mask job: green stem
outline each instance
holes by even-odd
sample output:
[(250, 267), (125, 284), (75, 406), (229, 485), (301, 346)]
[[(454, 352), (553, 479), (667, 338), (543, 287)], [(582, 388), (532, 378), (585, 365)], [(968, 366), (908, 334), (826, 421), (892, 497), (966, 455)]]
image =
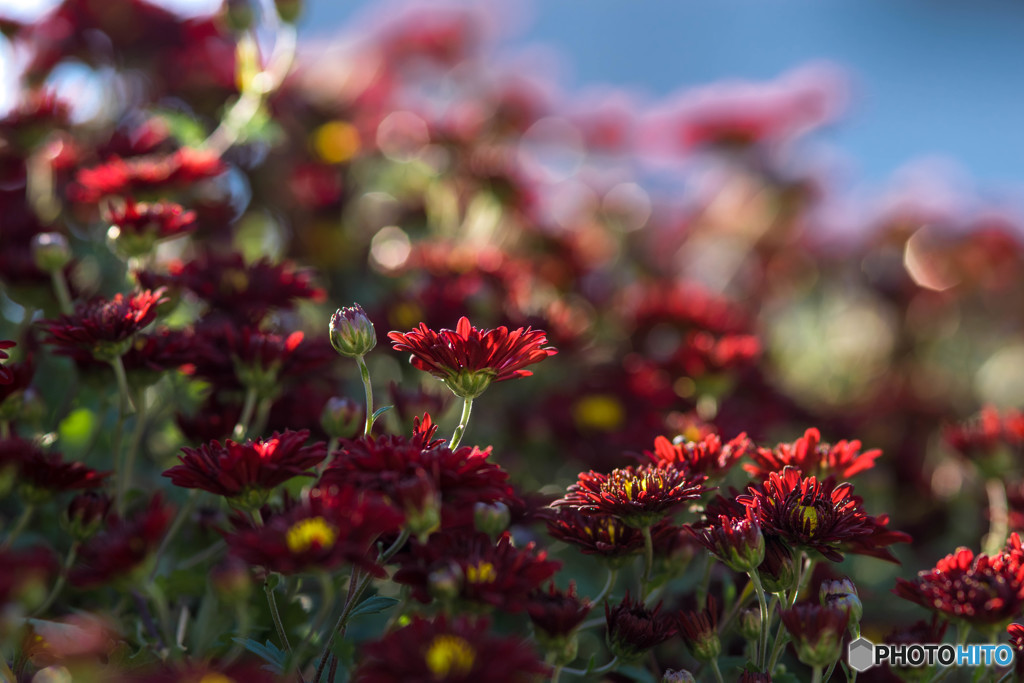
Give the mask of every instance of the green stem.
[(308, 632), (293, 653), (290, 660), (301, 669), (302, 664), (301, 657), (310, 643), (314, 634), (319, 632), (330, 613), (334, 603), (334, 585), (330, 574), (324, 571), (319, 573), (318, 577), (321, 586), (320, 607)]
[(653, 541), (650, 526), (648, 525), (641, 528), (643, 536), (644, 544), (644, 551), (643, 555), (644, 561), (644, 567), (640, 586), (641, 600), (646, 599), (648, 592), (648, 588), (651, 577), (653, 565)]
[(255, 409), (258, 396), (256, 389), (250, 386), (246, 392), (242, 411), (238, 422), (233, 431), (233, 438), (237, 441), (244, 439), (248, 431)]
[(983, 551), (990, 556), (996, 556), (1004, 546), (1009, 530), (1008, 504), (1005, 485), (1002, 479), (996, 478), (986, 480), (986, 492), (988, 500), (990, 523), (989, 532), (983, 542)]
[(27, 526), (32, 516), (35, 509), (35, 505), (30, 503), (25, 505), (24, 509), (9, 532), (6, 539), (0, 546), (0, 550), (5, 550), (11, 547), (14, 541)]
[(705, 566), (701, 581), (697, 590), (697, 609), (702, 610), (706, 608), (710, 584), (711, 574), (714, 564), (716, 560), (712, 554), (708, 553), (705, 556)]
[(238, 628), (236, 632), (235, 642), (232, 648), (224, 657), (220, 662), (222, 666), (227, 666), (239, 658), (246, 650), (244, 643), (248, 637), (251, 630), (251, 620), (248, 607), (245, 601), (235, 601), (235, 613), (238, 624)]
[(812, 679), (811, 683), (822, 683), (822, 679), (823, 667), (819, 666), (815, 666), (813, 669)]
[(170, 544), (191, 514), (194, 508), (199, 491), (199, 489), (191, 490), (184, 506), (181, 507), (171, 525), (160, 544), (154, 556), (153, 565), (150, 575), (150, 581), (154, 580), (158, 572), (160, 561)]
[(728, 632), (732, 623), (736, 618), (748, 600), (754, 593), (752, 581), (748, 581), (733, 605), (727, 616), (720, 622), (719, 629), (719, 633), (723, 634)]
[(283, 647), (286, 652), (291, 652), (291, 646), (288, 640), (280, 615), (274, 594), (273, 589), (269, 586), (269, 582), (265, 580), (264, 584), (264, 588), (273, 622), (279, 638)]
[(269, 418), (270, 411), (273, 405), (274, 399), (271, 397), (265, 397), (257, 403), (256, 416), (250, 431), (253, 436), (257, 437), (264, 434)]
[(721, 673), (718, 663), (717, 658), (715, 658), (710, 660), (710, 664), (717, 683), (725, 683)]
[(833, 661), (825, 673), (823, 681), (830, 681), (839, 660)]
[(125, 497), (130, 489), (133, 475), (134, 465), (139, 450), (143, 441), (146, 427), (146, 397), (144, 389), (139, 397), (131, 441), (127, 452), (124, 457), (117, 481), (117, 509), (123, 510)]
[(44, 601), (33, 613), (34, 616), (43, 616), (62, 591), (66, 583), (67, 575), (76, 557), (80, 544), (79, 540), (74, 540), (71, 544), (68, 553), (62, 566), (62, 570), (49, 594), (47, 596)]
[(373, 404), (373, 396), (372, 385), (368, 368), (366, 364), (363, 356), (357, 356), (356, 359), (360, 372), (361, 380), (364, 387), (366, 407), (364, 431), (364, 436), (369, 436), (371, 432), (373, 424), (373, 415), (374, 411)]
[(9, 420), (0, 420), (0, 438), (9, 439), (11, 434), (10, 425)]
[(449, 448), (453, 451), (459, 446), (468, 424), (471, 415), (473, 398), (465, 398), (459, 424), (456, 428), (450, 441)]
[(617, 657), (614, 657), (613, 659), (603, 666), (592, 670), (584, 670), (568, 668), (566, 667), (562, 668), (562, 673), (579, 676), (584, 676), (605, 673), (612, 670), (618, 663)]
[(170, 611), (166, 597), (163, 592), (155, 582), (151, 582), (146, 588), (146, 592), (152, 601), (156, 611), (161, 635), (169, 650), (175, 642), (172, 632)]
[(757, 651), (757, 664), (759, 668), (763, 668), (767, 658), (768, 625), (768, 609), (766, 595), (756, 567), (749, 572), (759, 603), (761, 620)]
[(71, 315), (74, 310), (68, 286), (62, 270), (58, 268), (51, 272), (51, 279), (55, 293), (61, 312), (66, 315)]
[[(598, 595), (591, 602), (592, 604), (597, 605), (606, 597), (613, 588), (617, 577), (617, 569), (609, 567), (608, 572), (608, 577), (604, 586)], [(603, 623), (604, 619), (601, 619), (601, 623)]]
[(136, 410), (131, 395), (124, 366), (121, 357), (119, 356), (110, 361), (115, 374), (119, 391), (119, 409), (125, 416), (131, 414)]

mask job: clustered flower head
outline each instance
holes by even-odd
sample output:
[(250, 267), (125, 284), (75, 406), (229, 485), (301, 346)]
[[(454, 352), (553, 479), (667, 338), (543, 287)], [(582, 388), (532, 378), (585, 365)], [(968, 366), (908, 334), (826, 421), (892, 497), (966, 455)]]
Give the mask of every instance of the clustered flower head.
[(610, 601), (605, 606), (605, 614), (607, 626), (606, 638), (610, 649), (616, 656), (625, 661), (631, 661), (639, 658), (652, 648), (676, 634), (677, 628), (673, 620), (669, 615), (661, 613), (661, 602), (652, 609), (645, 606), (642, 600), (633, 600), (628, 591), (622, 601), (613, 607)]
[(109, 240), (115, 244), (117, 249), (127, 257), (137, 257), (150, 253), (157, 242), (189, 234), (194, 228), (196, 216), (194, 212), (185, 210), (179, 205), (171, 202), (137, 203), (130, 197), (125, 199), (123, 205), (111, 205), (107, 211), (107, 218), (111, 225), (107, 234)]
[(805, 475), (823, 478), (834, 475), (842, 479), (846, 479), (873, 467), (876, 459), (881, 456), (881, 450), (875, 449), (861, 452), (861, 442), (856, 440), (848, 441), (843, 440), (833, 444), (822, 443), (819, 430), (810, 427), (804, 435), (791, 443), (780, 443), (774, 449), (758, 448), (751, 452), (753, 463), (744, 465), (744, 469), (757, 479), (767, 479), (770, 472), (780, 472), (788, 466), (798, 467)]
[(654, 452), (647, 452), (647, 456), (658, 466), (674, 465), (696, 474), (703, 474), (710, 478), (717, 478), (725, 475), (735, 463), (741, 459), (751, 446), (751, 442), (744, 433), (725, 443), (718, 434), (708, 434), (697, 440), (691, 440), (680, 437), (673, 442), (661, 435), (654, 440)]
[(557, 353), (554, 348), (544, 346), (547, 342), (546, 333), (528, 327), (510, 331), (504, 326), (485, 331), (472, 326), (467, 317), (461, 317), (455, 330), (446, 329), (436, 332), (421, 323), (418, 328), (408, 333), (389, 332), (395, 350), (411, 353), (413, 366), (442, 380), (456, 396), (469, 399), (479, 396), (491, 383), (533, 375), (525, 368)]

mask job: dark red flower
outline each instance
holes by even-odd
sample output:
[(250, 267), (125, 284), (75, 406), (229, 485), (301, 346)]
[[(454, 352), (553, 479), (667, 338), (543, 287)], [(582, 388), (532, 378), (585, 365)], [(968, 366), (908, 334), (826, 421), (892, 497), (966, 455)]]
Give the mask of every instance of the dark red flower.
[(208, 252), (186, 262), (172, 262), (165, 280), (171, 287), (186, 289), (202, 299), (213, 309), (235, 320), (252, 323), (261, 320), (271, 310), (290, 310), (298, 300), (322, 301), (325, 291), (313, 284), (311, 272), (297, 267), (288, 261), (273, 264), (267, 257), (247, 264), (241, 253)]
[(1024, 672), (1024, 625), (1017, 623), (1012, 623), (1007, 626), (1007, 631), (1009, 638), (1009, 642), (1015, 651), (1014, 662), (1014, 669), (1018, 679)]
[(811, 667), (826, 667), (836, 661), (842, 653), (842, 645), (850, 617), (848, 610), (815, 603), (800, 603), (791, 608), (780, 610), (780, 619), (792, 637), (799, 660)]
[(742, 467), (755, 478), (766, 479), (770, 472), (780, 472), (787, 466), (798, 467), (805, 476), (815, 476), (822, 479), (833, 474), (844, 480), (874, 466), (874, 461), (883, 453), (877, 449), (861, 452), (861, 442), (856, 440), (850, 441), (843, 440), (832, 445), (820, 442), (820, 433), (816, 428), (809, 428), (804, 435), (791, 443), (780, 443), (774, 449), (758, 448), (750, 453), (754, 463)]
[(127, 256), (141, 256), (150, 252), (157, 242), (188, 234), (195, 229), (195, 212), (186, 211), (179, 205), (171, 202), (137, 203), (131, 198), (126, 198), (123, 205), (108, 207), (106, 218), (111, 224), (108, 236), (117, 246), (121, 253)]
[(706, 477), (701, 474), (692, 474), (674, 467), (656, 467), (652, 465), (641, 465), (615, 469), (609, 475), (592, 471), (580, 474), (577, 482), (569, 487), (566, 496), (551, 503), (555, 507), (569, 507), (585, 512), (615, 515), (628, 525), (640, 528), (654, 524), (688, 501), (696, 499), (708, 490), (702, 485)]
[(995, 455), (1000, 447), (1008, 447), (1016, 451), (1024, 446), (1024, 414), (1014, 410), (1008, 410), (1003, 413), (993, 406), (985, 406), (976, 418), (954, 425), (946, 426), (943, 430), (944, 439), (964, 457), (976, 459), (989, 457)]
[(737, 518), (720, 515), (708, 525), (700, 529), (688, 528), (695, 538), (719, 559), (735, 571), (747, 572), (758, 567), (765, 558), (765, 540), (758, 523), (750, 517)]
[(654, 444), (654, 452), (644, 452), (658, 467), (671, 465), (684, 468), (689, 472), (705, 475), (712, 478), (724, 476), (729, 470), (745, 453), (751, 445), (745, 434), (741, 434), (725, 444), (717, 434), (708, 434), (698, 441), (683, 439), (673, 442), (662, 436), (656, 438)]
[(165, 504), (161, 495), (156, 493), (151, 499), (146, 509), (137, 515), (123, 519), (114, 515), (108, 516), (106, 528), (82, 545), (77, 562), (68, 573), (72, 584), (84, 588), (100, 585), (133, 573), (156, 550), (163, 538), (174, 511), (172, 506)]
[(392, 579), (398, 583), (411, 586), (413, 598), (427, 604), (438, 594), (448, 598), (457, 598), (471, 602), (487, 604), (509, 612), (518, 612), (524, 609), (528, 596), (552, 577), (561, 564), (547, 559), (546, 551), (536, 551), (533, 542), (516, 549), (507, 533), (501, 534), (496, 543), (486, 534), (465, 530), (434, 533), (425, 544), (415, 543), (395, 559), (402, 565)]
[(673, 619), (667, 615), (660, 614), (662, 603), (651, 609), (646, 607), (642, 600), (632, 601), (628, 592), (618, 605), (612, 607), (610, 602), (606, 603), (605, 608), (607, 628), (607, 642), (613, 654), (623, 661), (635, 660), (676, 633), (676, 627)]
[(681, 611), (677, 616), (677, 624), (680, 635), (696, 659), (702, 662), (707, 662), (717, 658), (721, 651), (721, 644), (718, 633), (718, 608), (715, 597), (708, 595), (706, 607), (699, 611)]
[[(1019, 537), (1014, 533), (1006, 550), (994, 556), (982, 554), (976, 556), (970, 549), (962, 548), (940, 560), (932, 570), (921, 571), (914, 581), (898, 578), (894, 591), (896, 595), (934, 611), (948, 619), (959, 619), (978, 627), (1001, 626), (1019, 615), (1024, 608), (1024, 561), (1019, 549)], [(1015, 540), (1018, 548), (1012, 547)]]
[(98, 488), (112, 472), (99, 472), (79, 462), (64, 462), (60, 453), (46, 453), (33, 443), (15, 437), (0, 441), (0, 462), (12, 459), (17, 462), (17, 482), (19, 492), (27, 502), (40, 503), (47, 501), (55, 494), (67, 491)]
[(288, 431), (281, 433), (275, 432), (271, 437), (241, 444), (228, 439), (222, 444), (215, 440), (198, 448), (182, 448), (183, 454), (178, 458), (182, 463), (163, 472), (176, 486), (201, 489), (233, 499), (244, 508), (258, 508), (263, 504), (272, 489), (296, 476), (309, 475), (308, 469), (323, 461), (327, 454), (325, 443), (305, 445), (309, 437), (309, 431)]
[(46, 342), (57, 347), (58, 353), (72, 354), (81, 349), (89, 351), (99, 360), (111, 360), (121, 355), (127, 350), (132, 336), (154, 320), (157, 312), (157, 305), (162, 302), (163, 288), (155, 291), (144, 290), (127, 297), (117, 293), (112, 300), (98, 299), (79, 305), (74, 314), (61, 316), (55, 320), (46, 320), (39, 322), (47, 332)]
[(489, 623), (485, 620), (471, 620), (465, 617), (450, 621), (442, 614), (431, 621), (415, 615), (410, 624), (386, 635), (381, 640), (364, 645), (362, 661), (354, 673), (354, 683), (408, 683), (412, 681), (424, 681), (452, 683), (528, 683), (548, 674), (548, 668), (541, 662), (528, 644), (517, 639), (488, 634)]
[(472, 326), (467, 318), (461, 317), (455, 330), (443, 329), (437, 333), (421, 323), (419, 328), (408, 333), (390, 332), (388, 336), (392, 340), (395, 350), (411, 352), (413, 366), (429, 373), (442, 380), (457, 395), (464, 398), (472, 398), (483, 392), (490, 383), (533, 375), (523, 367), (539, 362), (557, 353), (555, 349), (543, 346), (547, 340), (544, 332), (527, 327), (510, 331), (504, 326), (484, 331)]
[(221, 664), (217, 662), (201, 663), (195, 662), (160, 665), (155, 667), (146, 667), (136, 671), (126, 671), (124, 675), (114, 680), (114, 683), (234, 683), (242, 681), (246, 683), (281, 683), (282, 677), (268, 670), (267, 662), (255, 660)]
[[(5, 366), (4, 364), (0, 363), (0, 384), (5, 385), (13, 383), (14, 377), (10, 369)], [(7, 360), (10, 356), (4, 351), (17, 345), (15, 341), (0, 340), (0, 360)]]
[(350, 488), (332, 487), (316, 487), (299, 503), (284, 511), (270, 516), (262, 526), (254, 527), (241, 517), (234, 517), (235, 530), (225, 535), (230, 550), (234, 555), (251, 564), (284, 574), (293, 574), (314, 568), (330, 570), (344, 563), (352, 564), (375, 576), (384, 576), (384, 570), (377, 562), (373, 543), (380, 535), (396, 531), (402, 522), (402, 515), (375, 497), (365, 495)]
[(75, 201), (91, 203), (112, 195), (124, 196), (155, 192), (183, 186), (221, 174), (227, 167), (214, 152), (183, 148), (167, 156), (154, 155), (123, 159), (115, 156), (99, 166), (78, 171), (75, 183), (69, 188), (69, 194)]
[(820, 482), (813, 476), (805, 477), (799, 468), (788, 466), (781, 473), (771, 472), (767, 481), (758, 486), (748, 488), (749, 493), (738, 496), (736, 500), (750, 509), (752, 517), (757, 520), (765, 534), (777, 535), (786, 542), (798, 547), (819, 552), (829, 560), (841, 561), (843, 556), (840, 550), (861, 554), (873, 554), (879, 550), (883, 559), (896, 560), (882, 546), (910, 539), (907, 535), (894, 532), (880, 534), (879, 529), (883, 522), (867, 516), (862, 508), (862, 499), (854, 494), (852, 485), (848, 483), (837, 484), (832, 477)]
[(545, 517), (549, 534), (553, 537), (574, 546), (583, 554), (598, 555), (607, 560), (617, 564), (642, 551), (644, 543), (643, 534), (639, 529), (627, 525), (613, 515), (585, 513), (566, 507), (561, 507), (550, 511)]
[(548, 591), (538, 590), (529, 596), (526, 609), (532, 623), (548, 640), (570, 636), (593, 608), (588, 600), (579, 600), (576, 594), (575, 584), (571, 583), (567, 591), (557, 590), (553, 582)]
[(411, 438), (393, 435), (343, 440), (334, 460), (321, 477), (322, 484), (352, 485), (360, 490), (378, 492), (401, 509), (416, 508), (421, 497), (413, 483), (427, 477), (440, 497), (442, 528), (473, 526), (473, 510), (476, 503), (510, 502), (514, 495), (507, 482), (508, 474), (499, 466), (489, 461), (490, 448), (481, 450), (476, 447), (462, 446), (453, 451), (442, 442), (432, 441), (434, 427), (431, 422), (431, 427)]

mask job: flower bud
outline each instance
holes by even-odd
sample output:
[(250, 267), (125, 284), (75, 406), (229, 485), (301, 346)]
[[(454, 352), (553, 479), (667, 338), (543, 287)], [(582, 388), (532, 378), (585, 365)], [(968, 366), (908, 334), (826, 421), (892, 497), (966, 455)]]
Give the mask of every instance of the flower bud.
[(362, 430), (364, 423), (364, 410), (362, 405), (346, 397), (332, 397), (325, 403), (320, 419), (321, 426), (328, 435), (333, 438), (351, 438), (355, 436)]
[(510, 522), (510, 510), (505, 503), (497, 501), (492, 503), (477, 502), (474, 506), (474, 525), (477, 530), (492, 536), (497, 536), (506, 530)]
[(250, 0), (226, 0), (224, 7), (224, 18), (227, 25), (233, 30), (240, 33), (246, 31), (252, 26), (254, 19), (254, 11)]
[(706, 608), (698, 612), (681, 612), (678, 616), (679, 633), (693, 655), (698, 661), (707, 662), (717, 659), (721, 652), (721, 644), (717, 627), (717, 605), (714, 597), (708, 596)]
[(405, 527), (410, 534), (416, 536), (421, 543), (425, 543), (430, 534), (439, 529), (441, 524), (440, 495), (432, 478), (428, 476), (425, 470), (418, 468), (413, 476), (402, 480), (396, 486), (398, 497), (401, 501), (405, 515)]
[(463, 576), (461, 568), (456, 564), (452, 563), (447, 567), (435, 570), (428, 575), (428, 588), (431, 595), (437, 599), (442, 600), (451, 600), (457, 597), (461, 591)]
[(716, 523), (712, 526), (697, 532), (697, 539), (720, 560), (735, 571), (746, 573), (758, 567), (765, 558), (765, 541), (759, 525), (756, 521), (745, 518), (735, 519), (721, 514)]
[(677, 670), (667, 669), (664, 673), (660, 683), (695, 683), (695, 678), (691, 673), (685, 670)]
[(353, 304), (353, 306), (337, 309), (332, 317), (329, 328), (331, 342), (337, 352), (344, 356), (354, 358), (363, 356), (376, 346), (376, 333), (373, 325), (359, 304)]
[(761, 617), (759, 608), (749, 608), (741, 611), (739, 615), (739, 632), (744, 639), (750, 641), (755, 641), (760, 637), (761, 623)]
[(780, 612), (780, 618), (793, 639), (798, 658), (802, 662), (812, 667), (826, 667), (836, 661), (842, 654), (842, 644), (850, 616), (846, 610), (809, 603), (804, 603)]
[(58, 271), (68, 264), (71, 259), (71, 251), (67, 240), (61, 233), (40, 233), (31, 240), (31, 252), (35, 265), (44, 272), (51, 273)]
[(859, 623), (863, 614), (863, 606), (859, 598), (856, 587), (848, 577), (840, 580), (828, 581), (823, 582), (819, 591), (819, 595), (822, 605), (847, 610), (850, 616), (849, 627), (855, 638), (859, 636)]
[(774, 537), (765, 540), (765, 559), (758, 567), (759, 576), (766, 591), (773, 593), (778, 593), (790, 590), (795, 586), (798, 575), (798, 570), (796, 562), (790, 549), (781, 541)]
[(106, 517), (111, 505), (111, 499), (105, 494), (91, 491), (79, 494), (72, 499), (68, 506), (62, 519), (62, 525), (75, 540), (84, 541), (93, 536), (99, 529)]

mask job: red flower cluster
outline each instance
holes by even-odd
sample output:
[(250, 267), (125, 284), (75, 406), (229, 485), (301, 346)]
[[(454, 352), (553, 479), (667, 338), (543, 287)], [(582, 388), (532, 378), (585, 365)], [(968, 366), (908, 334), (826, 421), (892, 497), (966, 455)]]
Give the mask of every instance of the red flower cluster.
[(107, 212), (107, 218), (111, 224), (108, 236), (125, 256), (139, 256), (149, 253), (156, 242), (188, 234), (193, 231), (196, 217), (194, 212), (184, 210), (180, 205), (169, 202), (137, 203), (130, 197), (125, 199), (124, 205), (110, 207)]
[(745, 434), (740, 434), (725, 444), (717, 434), (708, 434), (698, 441), (679, 439), (674, 442), (663, 436), (657, 437), (654, 442), (654, 452), (644, 452), (658, 467), (676, 466), (694, 474), (703, 474), (710, 478), (719, 478), (725, 475), (738, 460), (745, 454), (752, 444)]
[(129, 296), (117, 294), (111, 300), (95, 299), (79, 306), (73, 315), (63, 315), (55, 320), (44, 320), (39, 323), (47, 332), (46, 342), (56, 347), (58, 353), (72, 354), (79, 350), (87, 350), (100, 360), (110, 360), (120, 356), (127, 350), (129, 341), (133, 335), (155, 320), (158, 304), (162, 303), (163, 288), (155, 291), (144, 290)]
[(99, 472), (79, 462), (64, 462), (60, 453), (45, 453), (34, 443), (16, 437), (8, 439), (0, 440), (0, 471), (5, 465), (12, 464), (16, 469), (16, 479), (19, 492), (26, 502), (36, 504), (47, 502), (54, 494), (76, 490), (99, 488), (112, 472)]
[(883, 454), (877, 449), (860, 452), (861, 442), (856, 440), (850, 441), (843, 440), (833, 444), (821, 443), (820, 432), (815, 428), (809, 428), (803, 436), (791, 443), (780, 443), (774, 449), (758, 448), (750, 453), (755, 463), (743, 465), (744, 469), (754, 477), (760, 479), (767, 479), (771, 472), (780, 472), (790, 466), (799, 468), (805, 476), (813, 476), (823, 478), (833, 475), (845, 479), (873, 467), (875, 460)]
[(215, 153), (187, 148), (183, 148), (168, 156), (147, 156), (125, 159), (114, 157), (101, 165), (79, 171), (75, 183), (68, 192), (74, 200), (85, 203), (93, 203), (105, 197), (114, 195), (125, 196), (154, 192), (169, 188), (189, 185), (221, 174), (228, 168)]

